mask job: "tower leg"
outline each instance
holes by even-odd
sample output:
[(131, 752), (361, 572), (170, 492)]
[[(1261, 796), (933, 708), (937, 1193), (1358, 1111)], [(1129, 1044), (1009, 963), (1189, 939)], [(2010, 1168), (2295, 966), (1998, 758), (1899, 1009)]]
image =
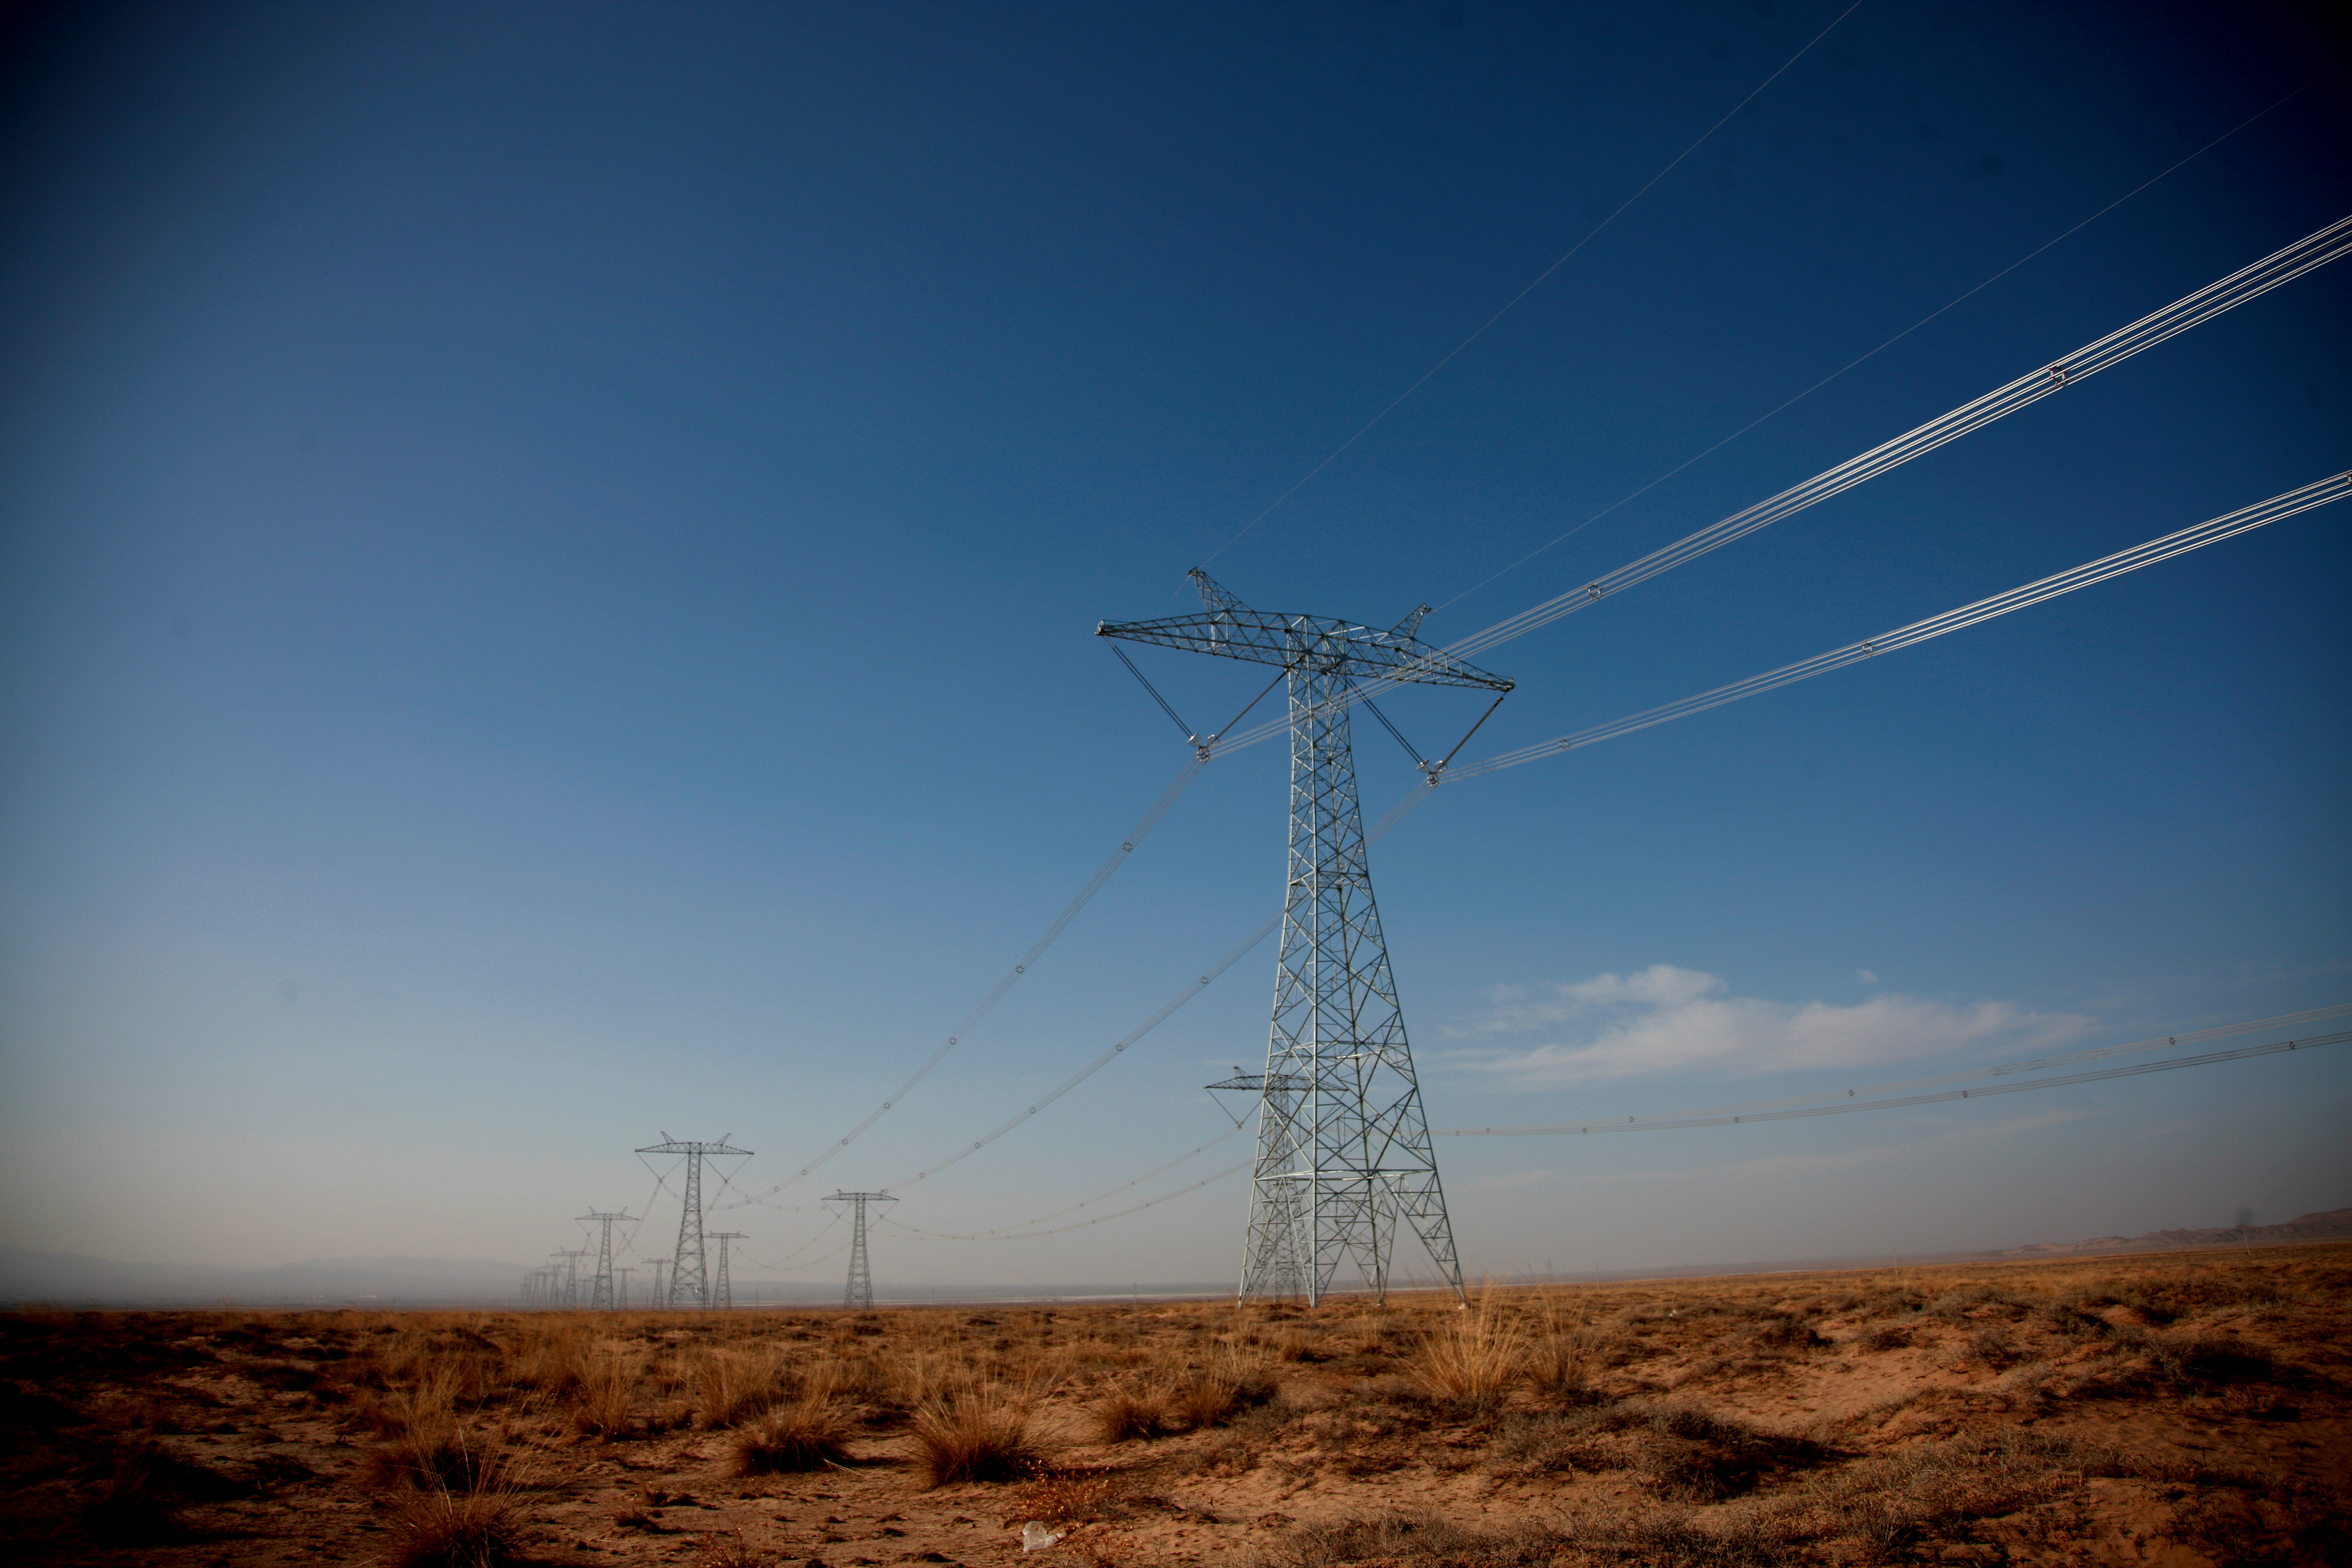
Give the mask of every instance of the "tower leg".
[(709, 1299), (700, 1185), (701, 1154), (697, 1151), (686, 1154), (686, 1177), (679, 1233), (670, 1275), (668, 1305), (676, 1307), (684, 1300), (698, 1306), (708, 1306)]
[(1332, 1289), (1343, 1265), (1376, 1295), (1386, 1293), (1398, 1218), (1404, 1218), (1446, 1284), (1461, 1292), (1460, 1268), (1369, 874), (1349, 735), (1344, 647), (1322, 647), (1312, 632), (1299, 635), (1289, 679), (1292, 760), (1287, 888), (1240, 1296), (1301, 1295), (1313, 1305)]

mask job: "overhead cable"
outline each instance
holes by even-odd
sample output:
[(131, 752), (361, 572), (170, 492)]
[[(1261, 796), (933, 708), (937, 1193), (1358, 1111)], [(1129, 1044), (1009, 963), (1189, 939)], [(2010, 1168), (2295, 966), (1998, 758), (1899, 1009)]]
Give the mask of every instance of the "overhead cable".
[(980, 1138), (902, 1181), (885, 1184), (884, 1191), (900, 1189), (921, 1182), (995, 1142), (1063, 1097), (1129, 1048), (1192, 999), (1275, 931), (1282, 917), (1278, 912), (1144, 1021), (1045, 1095)]
[(2303, 89), (2298, 87), (2062, 232), (1777, 405), (1539, 546), (1435, 607), (1440, 612), (1538, 557), (1751, 431), (1927, 325), (2155, 184), (2298, 95)]
[[(901, 1182), (887, 1184), (883, 1190), (893, 1190), (914, 1184), (980, 1151), (1029, 1120), (1102, 1069), (1203, 991), (1231, 967), (1276, 931), (1283, 918), (1279, 910), (1135, 1028), (1038, 1100), (975, 1141)], [(1378, 842), (1394, 823), (1386, 818), (1366, 834), (1366, 845)], [(1391, 812), (1391, 818), (1402, 820), (1402, 809)]]
[(1224, 1142), (1246, 1124), (1238, 1122), (1210, 1140), (1118, 1185), (1066, 1206), (1029, 1219), (1012, 1223), (969, 1235), (949, 1236), (944, 1233), (920, 1233), (944, 1239), (989, 1239), (1017, 1231), (1025, 1231), (1046, 1221), (1083, 1210), (1103, 1201), (1129, 1191)]
[(1538, 275), (1490, 317), (1225, 542), (1201, 561), (1203, 567), (1229, 549), (1371, 430), (1576, 255), (1801, 59), (1863, 3), (1855, 1), (1716, 122)]
[(1753, 696), (1953, 632), (2352, 495), (2352, 473), (2343, 473), (2003, 593), (1764, 674), (1601, 725), (1472, 763), (1443, 776), (1458, 781), (1543, 759)]
[[(2229, 310), (2352, 250), (2352, 216), (2347, 216), (2110, 334), (1872, 449), (1637, 560), (1444, 647), (1430, 658), (1465, 659), (1580, 610), (1879, 476)], [(1283, 732), (1287, 721), (1270, 721), (1218, 742), (1217, 752), (1249, 746)], [(1400, 674), (1370, 680), (1336, 700), (1351, 701), (1380, 694), (1402, 680)]]
[(1857, 1099), (1794, 1109), (1664, 1120), (1634, 1119), (1538, 1126), (1433, 1130), (1432, 1136), (1493, 1136), (1554, 1135), (1668, 1130), (1764, 1122), (1978, 1099), (2176, 1069), (2317, 1047), (2352, 1040), (2352, 1031), (2344, 1031), (2203, 1054), (2116, 1067), (2082, 1073), (1870, 1100)]
[(905, 1080), (845, 1135), (788, 1177), (756, 1194), (748, 1194), (746, 1202), (760, 1202), (789, 1187), (823, 1166), (885, 1116), (944, 1059), (1039, 959), (1125, 862), (1207, 763), (1209, 752), (1202, 747), (1060, 914), (1013, 967), (965, 1017), (960, 1026)]
[(1254, 1164), (1253, 1156), (1189, 1185), (1112, 1213), (1047, 1229), (1004, 1234), (991, 1233), (966, 1235), (919, 1231), (885, 1216), (880, 1222), (928, 1239), (973, 1240), (978, 1239), (1013, 1240), (1040, 1238), (1112, 1221), (1149, 1209), (1221, 1181)]
[(2304, 1025), (2352, 1014), (2352, 1003), (2341, 1003), (2315, 1009), (2143, 1040), (1926, 1077), (1839, 1090), (1826, 1090), (1787, 1097), (1624, 1117), (1626, 1124), (1749, 1113), (1826, 1100), (1856, 1100), (2029, 1072), (2038, 1072), (2123, 1056), (2201, 1044), (2242, 1034), (2296, 1028)]

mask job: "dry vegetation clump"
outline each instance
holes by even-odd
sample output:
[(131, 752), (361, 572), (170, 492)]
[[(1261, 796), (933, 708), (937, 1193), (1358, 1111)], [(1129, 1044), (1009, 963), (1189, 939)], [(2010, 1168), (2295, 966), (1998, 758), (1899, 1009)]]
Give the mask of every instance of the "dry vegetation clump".
[(1036, 1401), (1031, 1393), (992, 1384), (972, 1384), (935, 1396), (916, 1409), (909, 1427), (925, 1476), (932, 1488), (961, 1482), (1003, 1482), (1024, 1479), (1043, 1468), (1043, 1448), (1033, 1432)]
[(1627, 1403), (1523, 1416), (1507, 1426), (1496, 1444), (1499, 1456), (1531, 1472), (1631, 1470), (1663, 1498), (1684, 1502), (1713, 1502), (1748, 1492), (1768, 1476), (1806, 1468), (1825, 1459), (1829, 1451), (1809, 1439), (1767, 1433), (1736, 1417), (1685, 1404), (1654, 1405)]
[(1098, 1395), (1088, 1408), (1095, 1439), (1107, 1444), (1157, 1438), (1171, 1430), (1167, 1391), (1157, 1385), (1121, 1384)]
[(1411, 1381), (1430, 1399), (1465, 1412), (1495, 1409), (1528, 1372), (1527, 1335), (1516, 1314), (1506, 1310), (1491, 1286), (1473, 1303), (1424, 1332), (1411, 1362)]
[(718, 1349), (706, 1352), (692, 1360), (690, 1373), (698, 1424), (709, 1428), (731, 1427), (762, 1414), (787, 1396), (788, 1378), (784, 1359), (773, 1350), (757, 1347), (750, 1349)]
[(617, 1350), (594, 1357), (583, 1373), (570, 1406), (572, 1427), (583, 1436), (606, 1439), (622, 1438), (630, 1433), (640, 1370), (636, 1358)]
[(373, 1486), (475, 1492), (496, 1487), (507, 1468), (503, 1442), (497, 1434), (467, 1426), (450, 1417), (408, 1426), (369, 1452), (362, 1472)]
[(384, 1560), (390, 1568), (500, 1568), (525, 1561), (523, 1524), (520, 1496), (509, 1490), (471, 1491), (433, 1488), (406, 1500), (396, 1509), (390, 1522), (393, 1544)]
[(824, 1391), (773, 1407), (737, 1433), (733, 1448), (735, 1474), (741, 1476), (796, 1473), (846, 1464), (850, 1458), (846, 1445), (855, 1426), (851, 1415)]

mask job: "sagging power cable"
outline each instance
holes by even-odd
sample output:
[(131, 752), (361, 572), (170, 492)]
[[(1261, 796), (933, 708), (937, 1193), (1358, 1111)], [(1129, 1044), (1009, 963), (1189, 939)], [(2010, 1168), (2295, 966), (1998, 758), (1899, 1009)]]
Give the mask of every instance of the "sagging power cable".
[(1119, 1219), (1156, 1206), (1219, 1182), (1250, 1167), (1255, 1160), (1244, 1160), (1200, 1181), (1121, 1210), (1062, 1226), (1041, 1230), (1024, 1230), (1002, 1234), (994, 1232), (961, 1235), (917, 1230), (885, 1216), (880, 1222), (926, 1239), (979, 1240), (1017, 1240), (1040, 1238)]
[(1814, 47), (1863, 3), (1856, 0), (1689, 145), (1539, 273), (1515, 296), (1237, 531), (1201, 561), (1203, 566), (1214, 561), (1336, 460), (1496, 323), (1618, 218)]
[(1753, 696), (1965, 628), (2352, 495), (2352, 472), (2340, 474), (2011, 590), (1813, 658), (1625, 718), (1469, 763), (1445, 776), (1458, 781), (1536, 761)]
[(1486, 1136), (1559, 1135), (1687, 1129), (1696, 1127), (1750, 1124), (1985, 1098), (2220, 1063), (2338, 1044), (2352, 1039), (2352, 1031), (2342, 1031), (2203, 1054), (2121, 1066), (2081, 1073), (1871, 1100), (1853, 1100), (1789, 1110), (1666, 1120), (1597, 1121), (1590, 1123), (1522, 1127), (1433, 1130), (1432, 1136)]
[(1524, 565), (1761, 426), (1945, 314), (2279, 108), (2304, 89), (2298, 87), (2062, 232), (1777, 405), (1511, 563), (1435, 606), (1440, 612)]
[[(1887, 472), (2185, 331), (2352, 251), (2352, 216), (2347, 216), (2132, 323), (1885, 443), (1609, 573), (1444, 647), (1433, 658), (1465, 659), (1595, 604)], [(1213, 750), (1223, 752), (1257, 743), (1283, 731), (1287, 721), (1270, 721), (1220, 742)], [(1401, 673), (1370, 680), (1334, 700), (1349, 703), (1405, 682)]]
[(2244, 1034), (2288, 1029), (2352, 1014), (2352, 1003), (2341, 1003), (2305, 1011), (2090, 1049), (1885, 1083), (1770, 1099), (1543, 1127), (1449, 1129), (1432, 1135), (1464, 1136), (1581, 1130), (1603, 1126), (1688, 1125), (1707, 1124), (1735, 1117), (1758, 1120), (1758, 1113), (1817, 1103), (1864, 1102), (1885, 1096), (2112, 1059), (2117, 1057), (2196, 1045)]
[(1198, 749), (1175, 779), (1058, 916), (1015, 964), (965, 1017), (960, 1026), (906, 1079), (845, 1134), (783, 1180), (746, 1199), (759, 1203), (793, 1185), (823, 1166), (888, 1113), (949, 1055), (1038, 960), (1116, 873), (1207, 763), (1210, 754), (1205, 747)]

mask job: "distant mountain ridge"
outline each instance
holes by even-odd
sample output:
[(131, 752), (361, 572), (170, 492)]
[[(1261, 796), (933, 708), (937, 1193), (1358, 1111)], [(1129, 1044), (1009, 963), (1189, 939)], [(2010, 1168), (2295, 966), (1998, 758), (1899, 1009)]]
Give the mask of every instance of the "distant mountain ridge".
[(2047, 1242), (2006, 1249), (1993, 1256), (2011, 1258), (2057, 1256), (2084, 1253), (2153, 1250), (2266, 1243), (2352, 1240), (2352, 1207), (2307, 1214), (2290, 1221), (2275, 1225), (2161, 1230), (2129, 1237), (2113, 1236), (2070, 1242)]

